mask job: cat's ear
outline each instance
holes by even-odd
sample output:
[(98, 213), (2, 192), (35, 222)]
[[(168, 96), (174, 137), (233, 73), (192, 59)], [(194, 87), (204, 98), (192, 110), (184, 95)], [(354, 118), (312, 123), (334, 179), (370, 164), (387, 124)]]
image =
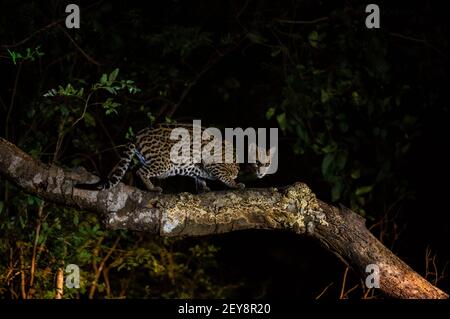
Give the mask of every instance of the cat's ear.
[(267, 155), (271, 160), (275, 154), (277, 150), (277, 147), (274, 146), (270, 148), (267, 152)]
[(250, 143), (248, 147), (248, 159), (249, 163), (256, 163), (256, 160), (258, 156), (257, 152), (257, 148), (256, 143)]
[(271, 162), (272, 155), (270, 151), (266, 151), (266, 149), (264, 148), (258, 147), (257, 150), (258, 154), (257, 154), (259, 162), (264, 165), (265, 165)]
[(250, 143), (248, 147), (248, 152), (251, 153), (255, 153), (257, 149), (256, 143)]

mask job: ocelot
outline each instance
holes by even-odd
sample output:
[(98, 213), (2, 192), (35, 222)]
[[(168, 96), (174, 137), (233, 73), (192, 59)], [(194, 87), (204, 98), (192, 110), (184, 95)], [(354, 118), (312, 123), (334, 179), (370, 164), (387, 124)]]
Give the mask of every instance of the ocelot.
[[(105, 190), (110, 189), (117, 185), (122, 179), (129, 168), (134, 156), (136, 156), (139, 161), (140, 166), (136, 173), (149, 191), (158, 192), (162, 192), (162, 188), (153, 185), (151, 178), (163, 179), (172, 176), (179, 175), (193, 177), (201, 191), (210, 191), (205, 180), (218, 180), (232, 188), (242, 189), (246, 185), (235, 182), (241, 166), (236, 161), (229, 163), (223, 162), (205, 161), (203, 157), (199, 162), (192, 161), (199, 149), (194, 147), (194, 139), (189, 139), (189, 146), (190, 154), (185, 158), (181, 157), (181, 160), (174, 161), (171, 157), (171, 151), (174, 145), (181, 142), (176, 139), (171, 139), (171, 132), (176, 128), (182, 128), (187, 130), (192, 137), (194, 126), (191, 124), (159, 124), (139, 131), (136, 135), (134, 141), (127, 144), (123, 155), (118, 163), (113, 169), (107, 179), (94, 184), (79, 184), (75, 186), (76, 188), (96, 190)], [(266, 173), (270, 164), (270, 158), (266, 157), (266, 160), (263, 162), (256, 158), (256, 163), (249, 164), (250, 168), (258, 178), (262, 178)], [(225, 144), (228, 141), (222, 141), (223, 156), (225, 152)], [(201, 140), (202, 148), (209, 141)], [(231, 148), (233, 155), (233, 159), (235, 160), (234, 149)], [(203, 132), (204, 128), (199, 127), (197, 128)], [(264, 151), (267, 157), (270, 152)]]

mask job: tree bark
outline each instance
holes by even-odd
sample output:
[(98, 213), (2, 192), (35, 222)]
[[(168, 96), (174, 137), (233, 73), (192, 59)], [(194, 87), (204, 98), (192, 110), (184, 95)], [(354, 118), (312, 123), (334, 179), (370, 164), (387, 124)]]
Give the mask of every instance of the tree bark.
[(64, 274), (63, 267), (62, 269), (61, 267), (57, 269), (56, 275), (55, 294), (55, 299), (61, 299), (63, 298), (64, 280)]
[(94, 182), (98, 179), (83, 169), (71, 170), (56, 166), (48, 166), (34, 159), (12, 144), (0, 137), (0, 174), (25, 191), (51, 202), (101, 214), (107, 227), (111, 229), (124, 229), (148, 232), (162, 236), (195, 236), (216, 234), (246, 229), (275, 229), (291, 231), (297, 234), (311, 236), (319, 240), (325, 248), (331, 251), (356, 271), (364, 280), (367, 276), (366, 269), (367, 265), (376, 265), (379, 270), (379, 289), (387, 296), (395, 298), (448, 298), (447, 294), (431, 284), (402, 261), (373, 236), (365, 226), (365, 220), (345, 207), (337, 208), (317, 199), (307, 185), (299, 183), (283, 188), (231, 190), (198, 194), (183, 193), (177, 194), (158, 194), (147, 192), (122, 184), (108, 191), (93, 191), (74, 188), (73, 184)]

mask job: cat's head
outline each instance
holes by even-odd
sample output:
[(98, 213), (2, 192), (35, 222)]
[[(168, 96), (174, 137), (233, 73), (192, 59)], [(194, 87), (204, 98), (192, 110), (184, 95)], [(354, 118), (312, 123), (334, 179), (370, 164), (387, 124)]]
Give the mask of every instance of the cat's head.
[(260, 147), (255, 144), (250, 144), (249, 149), (249, 159), (253, 158), (253, 160), (249, 160), (250, 167), (257, 178), (262, 178), (269, 173), (275, 151), (274, 147), (267, 151)]

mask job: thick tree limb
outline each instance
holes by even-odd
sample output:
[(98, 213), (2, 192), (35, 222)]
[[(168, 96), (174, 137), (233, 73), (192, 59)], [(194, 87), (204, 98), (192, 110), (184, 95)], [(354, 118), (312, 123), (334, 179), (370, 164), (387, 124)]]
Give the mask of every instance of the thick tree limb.
[(364, 278), (367, 264), (376, 264), (380, 271), (380, 290), (388, 296), (396, 298), (448, 298), (447, 294), (432, 285), (403, 262), (376, 239), (365, 227), (363, 218), (347, 209), (334, 207), (318, 200), (308, 187), (301, 182), (282, 189), (250, 189), (235, 191), (212, 192), (196, 195), (186, 193), (176, 194), (154, 194), (121, 184), (109, 191), (91, 191), (72, 188), (75, 183), (94, 182), (94, 177), (84, 170), (74, 171), (55, 166), (47, 166), (31, 157), (9, 142), (0, 137), (0, 174), (27, 192), (59, 204), (102, 214), (107, 227), (113, 229), (124, 229), (144, 231), (163, 236), (195, 236), (221, 233), (245, 229), (281, 229), (311, 236), (319, 240), (329, 250), (338, 256)]

